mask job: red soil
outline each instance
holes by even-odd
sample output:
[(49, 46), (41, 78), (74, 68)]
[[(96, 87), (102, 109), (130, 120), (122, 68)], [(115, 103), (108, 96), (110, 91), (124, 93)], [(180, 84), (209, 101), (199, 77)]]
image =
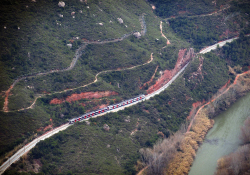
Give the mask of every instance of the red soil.
[(173, 76), (181, 70), (191, 59), (194, 55), (194, 53), (193, 49), (190, 49), (188, 52), (187, 49), (181, 49), (183, 50), (179, 50), (178, 58), (174, 69), (170, 70), (166, 70), (164, 71), (162, 76), (158, 79), (154, 85), (150, 86), (147, 92), (149, 94), (159, 89), (164, 85), (171, 80)]
[(145, 88), (147, 84), (150, 85), (150, 84), (153, 80), (157, 71), (159, 66), (157, 64), (157, 66), (153, 75), (149, 81), (143, 84), (144, 85), (139, 88), (141, 89)]
[(52, 125), (49, 125), (47, 126), (42, 130), (45, 131), (49, 129), (52, 128)]
[(60, 104), (66, 102), (66, 101), (72, 103), (70, 102), (77, 101), (83, 99), (85, 99), (100, 98), (114, 95), (118, 95), (118, 93), (113, 91), (102, 91), (98, 92), (85, 92), (78, 94), (73, 94), (69, 96), (65, 99), (58, 99), (56, 98), (51, 100), (50, 103), (51, 104)]
[(205, 102), (205, 100), (204, 100), (201, 102), (199, 101), (192, 104), (192, 108), (190, 112), (188, 118), (187, 116), (187, 120), (190, 120), (195, 113), (198, 107), (204, 104)]
[(45, 131), (53, 127), (52, 124), (45, 127), (46, 128), (40, 127), (38, 130), (37, 128), (37, 132), (44, 131)]
[(182, 14), (189, 13), (186, 11), (179, 11), (178, 13), (181, 15)]
[(208, 102), (199, 108), (194, 117), (191, 121), (188, 127), (187, 132), (189, 132), (193, 123), (194, 120), (198, 114), (200, 110), (201, 110), (206, 106), (210, 104), (212, 102), (213, 102), (218, 98), (225, 93), (232, 87), (236, 84), (237, 84), (237, 81), (239, 77), (245, 74), (249, 74), (250, 76), (250, 71), (247, 71), (241, 74), (238, 74), (235, 79), (233, 83), (234, 84), (232, 84), (222, 93), (213, 99), (209, 102)]
[[(202, 72), (203, 60), (205, 59), (203, 57), (199, 57), (199, 63), (200, 61), (199, 66), (196, 72), (193, 72), (189, 78), (189, 80), (194, 79), (194, 78), (197, 79), (199, 75), (200, 75), (203, 80), (204, 78)], [(195, 88), (197, 84), (197, 82), (194, 88), (195, 90)]]
[(219, 89), (219, 92), (223, 92), (227, 87), (230, 83), (230, 78), (227, 83)]
[(232, 36), (230, 35), (239, 35), (239, 32), (238, 31), (232, 32), (228, 29), (224, 32), (223, 33), (223, 34), (218, 37), (222, 38), (227, 37), (228, 35)]

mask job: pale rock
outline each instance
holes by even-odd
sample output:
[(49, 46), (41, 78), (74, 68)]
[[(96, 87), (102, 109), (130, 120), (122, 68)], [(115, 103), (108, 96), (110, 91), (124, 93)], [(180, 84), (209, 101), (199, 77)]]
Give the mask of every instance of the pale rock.
[(74, 14), (75, 16), (75, 12), (71, 12), (72, 17)]
[(124, 21), (120, 18), (117, 18), (119, 23), (122, 24), (123, 22)]
[(59, 17), (63, 18), (63, 15), (61, 14), (59, 14)]
[(68, 44), (66, 45), (70, 48), (72, 48), (72, 44)]
[(109, 131), (110, 129), (110, 127), (106, 124), (104, 124), (103, 128), (105, 131)]
[(135, 32), (133, 35), (137, 38), (141, 37), (141, 36), (140, 32)]
[(65, 2), (61, 1), (59, 1), (58, 6), (61, 7), (65, 7)]

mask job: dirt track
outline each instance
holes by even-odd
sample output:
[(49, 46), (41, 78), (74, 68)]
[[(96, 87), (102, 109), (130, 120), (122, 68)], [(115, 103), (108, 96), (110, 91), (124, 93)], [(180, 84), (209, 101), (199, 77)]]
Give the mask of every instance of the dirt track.
[[(83, 51), (89, 43), (90, 44), (102, 44), (118, 42), (123, 40), (135, 33), (137, 31), (134, 31), (124, 35), (120, 38), (113, 39), (109, 39), (102, 41), (84, 41), (82, 45), (76, 50), (75, 55), (69, 67), (64, 69), (58, 70), (51, 70), (47, 72), (41, 73), (35, 73), (31, 75), (25, 76), (19, 77), (21, 78), (16, 79), (7, 91), (5, 91), (5, 99), (3, 109), (2, 111), (4, 112), (8, 112), (21, 111), (27, 109), (32, 109), (35, 104), (38, 98), (40, 98), (45, 95), (41, 95), (40, 95), (36, 97), (34, 101), (29, 107), (20, 109), (19, 110), (9, 111), (8, 107), (8, 103), (9, 103), (8, 99), (10, 92), (18, 82), (24, 79), (29, 78), (47, 75), (53, 73), (58, 72), (56, 73), (62, 72), (69, 71), (73, 69), (74, 68), (77, 61), (80, 57), (82, 55)], [(118, 70), (109, 70), (100, 72), (95, 76), (95, 80), (92, 82), (82, 86), (58, 92), (51, 93), (46, 95), (50, 95), (60, 93), (62, 93), (80, 88), (88, 86), (98, 81), (97, 77), (101, 74), (114, 71), (122, 71), (136, 68), (137, 67), (142, 66), (149, 63), (154, 60), (151, 53), (151, 59), (147, 62), (141, 65), (134, 66), (129, 68), (126, 68)], [(147, 28), (146, 29), (146, 24), (144, 18), (144, 14), (141, 15), (143, 16), (140, 16), (139, 20), (141, 24), (142, 28), (141, 32), (145, 35)]]

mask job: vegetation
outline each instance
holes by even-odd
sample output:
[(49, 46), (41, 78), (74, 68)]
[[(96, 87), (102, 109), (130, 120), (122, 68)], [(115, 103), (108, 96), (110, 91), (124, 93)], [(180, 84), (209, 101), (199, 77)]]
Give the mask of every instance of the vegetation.
[(218, 160), (218, 165), (216, 175), (226, 174), (230, 175), (237, 174), (245, 174), (249, 173), (250, 167), (249, 161), (250, 153), (250, 134), (249, 136), (250, 130), (250, 117), (249, 117), (245, 120), (244, 124), (241, 129), (241, 132), (242, 146), (241, 146), (234, 152), (229, 155), (223, 157)]
[(142, 155), (142, 159), (144, 166), (147, 165), (147, 169), (145, 170), (146, 174), (152, 175), (151, 174), (159, 175), (164, 174), (164, 172), (168, 167), (169, 164), (172, 160), (178, 149), (179, 150), (180, 149), (180, 145), (182, 142), (184, 137), (184, 133), (186, 128), (181, 132), (181, 131), (176, 132), (173, 136), (172, 134), (169, 138), (163, 140), (159, 140), (153, 147), (152, 149), (148, 148), (144, 149), (141, 149), (140, 152)]
[(182, 0), (173, 1), (169, 0), (150, 0), (150, 2), (154, 4), (156, 7), (156, 11), (155, 9), (156, 14), (164, 18), (171, 17), (169, 16), (188, 15), (199, 15), (209, 13), (214, 11), (220, 9), (221, 5), (225, 5), (226, 4), (226, 0), (221, 0), (213, 1), (205, 0), (201, 1), (191, 0), (188, 1)]
[[(213, 44), (218, 41), (226, 28), (222, 27), (215, 33), (213, 26), (209, 28), (213, 20), (221, 20), (222, 16), (213, 17), (191, 18), (184, 17), (169, 20), (170, 26), (163, 22), (163, 31), (172, 44), (166, 46), (166, 40), (162, 38), (159, 27), (160, 19), (151, 12), (151, 7), (144, 1), (100, 1), (94, 0), (82, 3), (78, 0), (72, 1), (65, 1), (66, 6), (59, 9), (57, 1), (27, 2), (13, 0), (11, 1), (3, 1), (0, 18), (4, 25), (1, 29), (2, 39), (0, 43), (1, 48), (0, 71), (0, 89), (6, 91), (18, 76), (33, 75), (37, 72), (46, 72), (52, 69), (63, 69), (69, 66), (78, 47), (83, 46), (82, 40), (75, 39), (78, 37), (85, 40), (102, 40), (118, 38), (133, 31), (141, 31), (140, 17), (144, 12), (147, 29), (147, 33), (139, 39), (131, 36), (120, 42), (99, 45), (95, 44), (88, 44), (83, 53), (72, 70), (28, 78), (18, 82), (12, 90), (9, 99), (9, 109), (14, 111), (9, 113), (0, 113), (1, 126), (0, 131), (0, 155), (4, 158), (7, 152), (33, 135), (42, 134), (37, 129), (47, 126), (52, 123), (48, 119), (52, 118), (54, 127), (63, 124), (70, 118), (76, 117), (101, 105), (115, 103), (145, 92), (146, 88), (140, 89), (141, 85), (150, 80), (157, 66), (159, 66), (153, 83), (160, 77), (160, 71), (174, 68), (178, 55), (179, 50), (193, 46), (198, 50), (203, 46)], [(37, 160), (41, 162), (39, 172), (46, 174), (136, 174), (135, 164), (140, 157), (139, 149), (144, 148), (154, 148), (158, 156), (168, 142), (164, 138), (172, 140), (171, 133), (178, 131), (181, 123), (185, 122), (194, 102), (208, 100), (230, 79), (234, 81), (234, 74), (229, 74), (227, 66), (242, 66), (245, 71), (249, 65), (248, 58), (249, 42), (248, 38), (241, 37), (240, 43), (235, 42), (213, 52), (194, 58), (185, 71), (168, 89), (151, 99), (117, 113), (110, 113), (98, 118), (90, 119), (90, 125), (84, 122), (76, 124), (65, 131), (42, 142), (29, 154), (27, 159), (13, 165), (5, 174), (16, 174), (19, 170), (26, 171), (18, 174), (33, 174), (34, 169), (30, 168)], [(106, 91), (104, 90), (115, 91), (118, 95), (95, 100), (83, 99), (78, 101), (51, 105), (50, 101), (54, 98), (63, 99), (72, 94), (94, 91)], [(202, 142), (199, 136), (192, 135), (189, 146), (185, 150), (185, 146), (180, 147), (178, 140), (175, 146), (164, 153), (175, 152), (177, 147), (183, 151), (197, 149), (197, 144), (192, 145), (192, 139), (198, 139), (198, 143)], [(154, 60), (149, 64), (120, 72), (119, 69), (140, 65), (148, 61), (152, 52)], [(43, 95), (37, 101), (33, 109), (20, 112), (14, 110), (30, 106), (38, 95)], [(150, 172), (162, 172), (162, 169), (153, 168), (154, 160), (150, 154), (144, 163), (152, 162)], [(93, 81), (97, 73), (105, 70), (115, 70), (98, 75), (98, 81), (86, 87), (80, 87)], [(206, 122), (204, 127), (208, 129), (211, 124), (208, 119), (204, 119)], [(109, 132), (103, 129), (104, 123), (110, 127)], [(119, 16), (125, 22), (121, 25), (117, 20)], [(56, 93), (71, 88), (76, 89), (62, 93)], [(237, 28), (243, 31), (247, 27), (243, 25)], [(227, 47), (236, 49), (233, 55)], [(4, 98), (0, 96), (0, 105), (4, 103)], [(172, 160), (170, 156), (165, 159), (168, 163)], [(158, 138), (163, 138), (163, 142), (157, 142)], [(66, 46), (72, 42), (72, 49)], [(248, 18), (244, 17), (240, 26)], [(230, 17), (230, 23), (236, 18)], [(197, 125), (200, 134), (204, 134), (200, 129)], [(239, 8), (235, 5), (231, 10)], [(247, 9), (239, 14), (247, 13)], [(199, 14), (198, 10), (192, 14)], [(189, 154), (193, 157), (193, 150)], [(208, 32), (210, 39), (206, 36)], [(59, 17), (60, 13), (64, 18)], [(155, 142), (159, 143), (154, 147)], [(232, 11), (227, 11), (228, 15)], [(72, 16), (71, 12), (76, 12)]]
[(250, 38), (245, 36), (244, 37), (244, 33), (241, 33), (240, 38), (231, 43), (227, 43), (227, 45), (223, 46), (224, 47), (220, 49), (216, 52), (220, 54), (220, 57), (224, 58), (231, 67), (235, 67), (239, 65), (241, 67), (238, 71), (237, 69), (237, 73), (240, 73), (249, 69), (248, 67), (250, 66), (250, 60), (248, 59), (250, 55), (250, 45), (249, 47), (250, 42)]

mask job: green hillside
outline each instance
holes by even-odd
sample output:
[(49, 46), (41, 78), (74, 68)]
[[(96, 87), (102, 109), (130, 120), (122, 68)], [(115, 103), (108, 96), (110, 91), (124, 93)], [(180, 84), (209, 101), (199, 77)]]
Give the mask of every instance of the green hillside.
[[(190, 46), (185, 41), (181, 41), (176, 35), (170, 34), (173, 39), (173, 45), (161, 51), (162, 47), (166, 46), (166, 40), (161, 37), (159, 26), (160, 20), (152, 13), (150, 5), (141, 0), (136, 2), (130, 1), (88, 1), (87, 3), (78, 1), (65, 1), (65, 8), (58, 7), (58, 1), (40, 1), (34, 2), (33, 1), (2, 1), (1, 18), (2, 23), (1, 32), (1, 60), (0, 58), (1, 72), (0, 83), (3, 96), (1, 96), (0, 103), (2, 108), (4, 104), (4, 93), (17, 78), (28, 77), (17, 81), (8, 98), (8, 109), (10, 113), (2, 112), (0, 118), (2, 125), (9, 124), (9, 127), (1, 127), (1, 139), (0, 143), (2, 157), (7, 150), (12, 150), (14, 145), (21, 143), (30, 133), (36, 132), (38, 128), (48, 126), (50, 117), (54, 119), (56, 125), (63, 123), (68, 119), (82, 114), (82, 110), (74, 104), (67, 104), (63, 113), (57, 110), (61, 106), (52, 106), (48, 104), (52, 98), (58, 98), (81, 92), (112, 90), (118, 92), (120, 100), (125, 99), (144, 92), (138, 88), (150, 79), (157, 65), (159, 65), (159, 70), (164, 70), (167, 68), (173, 68), (177, 58), (178, 50)], [(82, 51), (82, 56), (77, 60), (75, 66), (71, 70), (63, 71), (69, 67), (76, 53), (76, 49), (85, 47), (87, 41), (105, 41), (114, 40), (132, 32), (137, 31), (141, 32), (143, 23), (142, 16), (144, 16), (146, 35), (138, 39), (132, 35), (118, 42), (103, 44), (89, 44)], [(150, 60), (151, 53), (154, 53), (152, 63), (126, 71), (112, 72), (99, 75), (97, 83), (81, 88), (81, 87), (93, 81), (96, 74), (102, 71), (111, 70), (115, 70), (119, 68), (126, 68), (143, 64)], [(37, 100), (33, 109), (28, 109), (18, 113), (17, 110), (28, 107), (34, 102), (35, 98), (42, 95), (43, 98)], [(57, 93), (69, 88), (75, 88), (75, 90), (64, 93)], [(165, 52), (171, 55), (165, 59), (160, 55)], [(96, 104), (88, 105), (85, 110), (91, 109)], [(124, 23), (120, 24), (117, 18), (122, 18)], [(59, 70), (59, 72), (49, 73), (51, 70)], [(43, 110), (44, 115), (39, 114), (38, 110)], [(45, 73), (48, 72), (48, 74), (40, 76), (39, 73)], [(32, 120), (28, 117), (21, 117), (19, 116), (32, 116)], [(20, 133), (20, 127), (26, 129)], [(71, 49), (66, 45), (72, 43)], [(117, 87), (117, 83), (120, 83), (120, 88)], [(61, 118), (61, 113), (66, 117)], [(166, 60), (172, 64), (166, 64)], [(53, 94), (45, 97), (45, 94)], [(24, 123), (20, 126), (15, 126), (22, 123)], [(16, 143), (16, 140), (22, 140)], [(121, 75), (124, 79), (120, 79)], [(73, 11), (75, 14), (71, 15)]]
[[(36, 161), (40, 162), (38, 172), (46, 174), (136, 174), (135, 164), (140, 158), (139, 149), (145, 147), (152, 147), (157, 140), (168, 136), (179, 129), (181, 124), (185, 123), (193, 104), (198, 101), (208, 100), (229, 80), (233, 80), (235, 75), (228, 73), (228, 66), (239, 66), (238, 73), (248, 69), (249, 65), (248, 52), (249, 39), (242, 36), (248, 33), (249, 9), (247, 4), (223, 1), (218, 1), (216, 6), (212, 5), (206, 1), (199, 2), (193, 1), (152, 1), (148, 2), (143, 0), (134, 1), (94, 0), (83, 1), (75, 0), (65, 1), (65, 7), (58, 7), (58, 1), (45, 1), (8, 0), (1, 2), (2, 6), (0, 10), (1, 27), (0, 54), (0, 87), (2, 94), (0, 98), (0, 108), (4, 107), (5, 93), (16, 79), (21, 78), (10, 91), (8, 98), (8, 112), (0, 110), (0, 160), (4, 161), (9, 151), (13, 150), (16, 145), (27, 143), (35, 136), (43, 133), (42, 129), (51, 124), (51, 118), (55, 127), (65, 123), (70, 119), (95, 109), (99, 106), (119, 102), (139, 94), (145, 94), (148, 87), (141, 88), (144, 83), (150, 80), (156, 69), (156, 73), (151, 86), (161, 76), (161, 72), (175, 68), (179, 50), (194, 47), (197, 53), (201, 48), (215, 43), (221, 40), (241, 34), (240, 40), (207, 54), (193, 58), (186, 70), (167, 90), (149, 100), (115, 113), (110, 113), (94, 119), (90, 119), (90, 125), (84, 122), (75, 124), (68, 129), (40, 143), (28, 156), (12, 166), (5, 174), (16, 174), (20, 170), (25, 174), (31, 174), (35, 171)], [(64, 101), (67, 97), (85, 92), (97, 92), (99, 91), (115, 91), (117, 95), (95, 99), (84, 99), (58, 104), (50, 104), (54, 98)], [(221, 5), (229, 8), (216, 15), (202, 16), (194, 16), (219, 10)], [(161, 36), (160, 21), (163, 21), (163, 32), (171, 44), (166, 44), (167, 40)], [(178, 10), (183, 10), (184, 5), (191, 14), (180, 15)], [(132, 34), (137, 31), (145, 34), (138, 39)], [(173, 9), (167, 13), (163, 13), (165, 6)], [(109, 124), (110, 131), (103, 130), (104, 124)], [(156, 11), (152, 10), (151, 4), (156, 5)], [(150, 63), (151, 53), (153, 53), (153, 59)], [(179, 17), (166, 19), (174, 15)], [(118, 22), (118, 18), (122, 19), (123, 23)], [(97, 82), (92, 83), (97, 75)], [(80, 54), (79, 58), (76, 59), (76, 54)], [(71, 48), (66, 44), (73, 44)], [(44, 76), (38, 73), (47, 73)], [(202, 71), (197, 71), (200, 66)]]

